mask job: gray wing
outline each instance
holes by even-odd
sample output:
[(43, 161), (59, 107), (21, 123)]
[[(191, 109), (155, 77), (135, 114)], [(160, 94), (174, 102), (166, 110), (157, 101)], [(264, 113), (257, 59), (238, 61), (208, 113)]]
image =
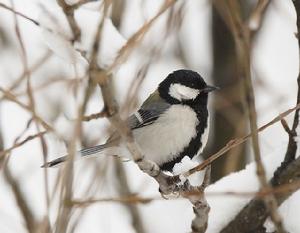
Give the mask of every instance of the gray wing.
[(171, 105), (162, 99), (160, 97), (157, 91), (156, 91), (147, 98), (147, 99), (137, 112), (129, 117), (128, 122), (129, 126), (132, 130), (134, 129), (141, 128), (148, 125), (154, 123), (160, 115), (168, 109)]
[[(171, 105), (166, 102), (162, 99), (160, 97), (157, 91), (156, 91), (147, 98), (147, 99), (136, 113), (132, 115), (128, 118), (127, 122), (129, 126), (132, 130), (144, 127), (151, 124), (164, 112), (168, 109)], [(107, 148), (111, 146), (118, 145), (120, 137), (116, 130), (107, 141), (105, 144), (91, 147), (83, 149), (77, 152), (78, 157), (89, 157), (101, 152)], [(67, 160), (67, 155), (59, 158), (46, 163), (41, 167), (53, 167), (62, 163)]]

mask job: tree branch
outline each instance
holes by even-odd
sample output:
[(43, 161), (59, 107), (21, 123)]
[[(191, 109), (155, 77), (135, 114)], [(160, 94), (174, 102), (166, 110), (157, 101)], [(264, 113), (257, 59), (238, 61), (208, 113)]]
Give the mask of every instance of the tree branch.
[(0, 7), (1, 7), (14, 13), (14, 14), (19, 16), (27, 20), (28, 20), (33, 23), (37, 26), (40, 26), (40, 23), (37, 21), (27, 16), (22, 13), (17, 11), (10, 7), (2, 3), (0, 3)]
[(76, 21), (74, 16), (74, 12), (76, 8), (71, 5), (69, 5), (64, 1), (66, 0), (57, 0), (58, 5), (61, 7), (67, 19), (69, 25), (71, 29), (73, 34), (73, 38), (72, 40), (73, 44), (75, 41), (80, 41), (81, 33), (81, 31)]
[[(281, 165), (275, 172), (273, 177), (270, 182), (270, 185), (273, 187), (299, 181), (300, 175), (300, 156), (295, 160), (297, 148), (297, 144), (294, 137), (298, 135), (296, 131), (299, 121), (299, 109), (297, 109), (295, 113), (293, 125), (291, 130), (287, 130), (289, 136), (289, 140), (288, 147), (286, 153), (285, 158)], [(222, 231), (222, 233), (247, 232), (253, 232), (259, 229), (263, 229), (263, 225), (265, 221), (269, 214), (269, 210), (267, 210), (262, 200), (254, 198), (248, 205), (243, 208), (233, 221), (230, 222)], [(279, 206), (293, 193), (300, 188), (296, 187), (293, 189), (289, 189), (282, 193), (276, 194), (275, 192), (275, 197)], [(297, 15), (297, 23), (298, 33), (300, 30), (300, 0), (293, 0)], [(298, 85), (297, 104), (299, 106), (300, 98), (300, 71), (297, 80)], [(298, 44), (300, 49), (300, 42), (298, 38)]]
[[(252, 132), (243, 137), (230, 140), (227, 144), (216, 153), (210, 156), (200, 164), (196, 166), (188, 171), (181, 174), (185, 177), (187, 177), (197, 172), (202, 170), (212, 163), (221, 156), (225, 154), (226, 152), (239, 145), (247, 141), (252, 136)], [(286, 111), (281, 113), (267, 123), (263, 125), (257, 129), (257, 133), (264, 131), (266, 129), (272, 125), (280, 121), (285, 117), (295, 111), (300, 109), (300, 104), (299, 102), (296, 106)]]

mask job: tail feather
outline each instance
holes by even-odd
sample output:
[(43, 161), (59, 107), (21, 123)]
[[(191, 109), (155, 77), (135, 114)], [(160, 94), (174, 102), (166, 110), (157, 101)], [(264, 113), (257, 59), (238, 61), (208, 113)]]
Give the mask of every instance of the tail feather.
[(83, 157), (96, 154), (100, 152), (105, 148), (106, 148), (106, 145), (96, 145), (96, 146), (85, 148), (79, 151), (78, 152), (81, 157)]
[(59, 164), (61, 164), (61, 163), (66, 161), (67, 160), (67, 156), (62, 156), (64, 157), (60, 157), (56, 159), (49, 162), (47, 162), (40, 167), (45, 168), (53, 167)]
[[(76, 153), (75, 159), (81, 158), (88, 157), (95, 155), (103, 151), (104, 148), (106, 148), (106, 145), (98, 145), (86, 148), (85, 148), (81, 150)], [(42, 168), (55, 167), (55, 166), (60, 164), (66, 161), (67, 161), (68, 157), (67, 155), (65, 156), (63, 156), (48, 162), (47, 162), (41, 166)]]

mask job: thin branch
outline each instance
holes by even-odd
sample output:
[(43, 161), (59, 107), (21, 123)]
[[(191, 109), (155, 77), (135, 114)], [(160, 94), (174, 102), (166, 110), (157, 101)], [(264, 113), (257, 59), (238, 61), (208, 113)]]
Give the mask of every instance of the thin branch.
[(287, 135), (293, 135), (292, 131), (291, 130), (288, 125), (288, 124), (284, 118), (282, 119), (281, 120), (281, 124), (286, 132), (289, 134)]
[[(293, 126), (292, 124), (291, 134), (289, 134), (289, 138), (288, 149), (287, 153), (285, 157), (285, 161), (290, 162), (288, 161), (292, 161), (295, 159), (297, 148), (297, 143), (295, 139), (296, 135), (297, 137), (297, 132), (296, 130), (299, 124), (299, 108), (295, 113), (294, 117)], [(293, 2), (296, 12), (297, 17), (296, 22), (298, 34), (299, 36), (300, 28), (300, 1), (298, 0), (294, 0), (291, 2)], [(300, 61), (299, 63), (299, 71), (297, 79), (298, 90), (296, 102), (299, 103), (300, 103)], [(300, 53), (300, 40), (298, 36), (298, 43), (299, 55)]]
[(78, 24), (75, 19), (74, 14), (75, 9), (72, 5), (68, 5), (65, 1), (66, 0), (57, 0), (58, 5), (60, 6), (65, 14), (66, 17), (69, 25), (71, 29), (73, 34), (73, 38), (72, 40), (73, 44), (75, 41), (80, 41), (81, 33), (81, 31), (78, 25)]
[(6, 181), (9, 185), (13, 192), (13, 194), (18, 206), (25, 221), (26, 227), (29, 233), (33, 232), (35, 231), (37, 222), (31, 208), (28, 204), (29, 202), (27, 201), (19, 183), (12, 175), (7, 165), (3, 168), (3, 173)]
[[(283, 161), (281, 165), (275, 172), (273, 177), (269, 183), (274, 187), (291, 182), (299, 181), (300, 162), (300, 158), (295, 159), (297, 148), (297, 144), (295, 140), (295, 136), (297, 135), (296, 130), (298, 126), (299, 116), (299, 109), (297, 109), (295, 115), (293, 124), (292, 129), (290, 129), (284, 119), (281, 120), (282, 124), (289, 136), (289, 142), (284, 161)], [(229, 223), (222, 231), (223, 233), (242, 232), (255, 232), (259, 229), (263, 229), (263, 225), (265, 221), (269, 214), (269, 210), (267, 210), (263, 202), (259, 199), (253, 199), (248, 205), (244, 207), (242, 211), (236, 216), (234, 220)], [(278, 204), (280, 204), (289, 197), (289, 196), (298, 189), (293, 189), (283, 193), (275, 195)], [(300, 1), (296, 0), (298, 1), (293, 1), (296, 10), (297, 16), (297, 27), (299, 32), (300, 26)], [(298, 78), (298, 88), (297, 105), (299, 105), (300, 95), (300, 81), (299, 83), (300, 72)], [(300, 46), (300, 41), (298, 40), (299, 48)]]
[[(26, 227), (29, 233), (34, 232), (37, 221), (36, 220), (32, 210), (30, 206), (29, 206), (24, 194), (20, 187), (21, 187), (19, 183), (12, 175), (6, 162), (4, 165), (3, 173), (5, 180), (12, 190), (13, 195), (16, 201), (18, 206), (26, 225)], [(0, 148), (1, 152), (4, 148), (4, 145), (1, 128), (0, 129)], [(1, 166), (4, 162), (3, 163), (4, 158), (0, 155), (0, 164)]]
[[(115, 172), (119, 183), (118, 188), (119, 192), (121, 196), (134, 196), (129, 194), (131, 194), (130, 188), (128, 182), (127, 175), (122, 162), (118, 160), (115, 160)], [(132, 225), (136, 232), (139, 233), (144, 233), (146, 232), (144, 228), (143, 222), (138, 208), (134, 205), (131, 204), (133, 203), (125, 203), (125, 205), (129, 212), (131, 216), (132, 220)]]
[[(47, 50), (45, 54), (35, 63), (29, 68), (30, 73), (33, 74), (35, 72), (43, 65), (48, 61), (52, 54), (53, 53), (49, 50)], [(22, 82), (26, 77), (27, 73), (26, 72), (28, 71), (24, 70), (23, 70), (22, 74), (15, 80), (7, 90), (10, 92), (14, 91)], [(2, 97), (1, 96), (0, 101), (4, 98)]]
[[(273, 187), (269, 190), (262, 190), (255, 192), (250, 191), (248, 192), (242, 191), (236, 192), (238, 191), (229, 191), (221, 192), (223, 191), (217, 192), (218, 191), (210, 192), (205, 192), (205, 196), (231, 196), (248, 198), (251, 197), (260, 198), (270, 194), (283, 195), (289, 195), (294, 192), (300, 188), (300, 180), (295, 180), (290, 183), (286, 183), (275, 187)], [(79, 208), (84, 206), (84, 207), (98, 203), (113, 202), (131, 204), (148, 204), (154, 201), (163, 201), (166, 199), (161, 196), (143, 197), (137, 194), (132, 194), (130, 195), (123, 195), (120, 197), (112, 197), (93, 199), (82, 200), (78, 199), (73, 199), (69, 204)], [(171, 197), (167, 200), (177, 200), (184, 197)], [(186, 196), (190, 195), (194, 195), (197, 191), (193, 192), (186, 192), (185, 194)]]
[(87, 206), (98, 203), (112, 202), (128, 204), (148, 204), (153, 201), (156, 200), (165, 200), (160, 196), (155, 198), (151, 198), (141, 197), (137, 195), (129, 195), (127, 196), (115, 197), (96, 199), (83, 200), (73, 199), (69, 204), (78, 208), (86, 207)]
[(259, 0), (256, 5), (254, 10), (252, 11), (250, 16), (248, 20), (248, 27), (251, 31), (251, 35), (255, 35), (257, 31), (259, 31), (260, 28), (262, 24), (263, 18), (264, 17), (269, 4), (270, 4), (271, 1), (269, 0)]
[[(238, 12), (239, 12), (239, 3), (235, 0), (227, 0), (229, 14), (231, 18), (232, 27), (232, 33), (235, 40), (237, 56), (240, 70), (240, 75), (244, 82), (244, 90), (245, 102), (247, 106), (249, 115), (250, 125), (251, 130), (252, 134), (252, 144), (256, 166), (257, 177), (258, 177), (260, 184), (262, 190), (271, 188), (266, 177), (266, 172), (262, 162), (261, 157), (258, 135), (257, 130), (257, 116), (255, 104), (255, 99), (250, 68), (250, 55), (251, 39), (249, 31), (249, 28), (244, 26), (242, 19)], [(270, 194), (269, 196), (264, 197), (265, 204), (270, 211), (270, 215), (271, 219), (275, 225), (278, 232), (282, 233), (286, 232), (283, 227), (281, 217), (278, 213), (277, 207), (277, 203), (274, 195)]]
[[(15, 103), (21, 107), (22, 108), (32, 113), (30, 106), (27, 105), (18, 100), (15, 95), (11, 93), (12, 92), (6, 90), (0, 86), (0, 90), (4, 95), (5, 98)], [(48, 131), (50, 131), (55, 132), (54, 128), (46, 122), (40, 117), (36, 114), (32, 117), (34, 118)]]
[(106, 117), (106, 112), (103, 110), (97, 113), (92, 114), (85, 116), (83, 116), (81, 120), (84, 121), (90, 121), (92, 120), (101, 118)]
[(24, 140), (17, 142), (12, 146), (8, 148), (1, 151), (0, 152), (0, 159), (3, 156), (7, 155), (7, 154), (12, 152), (15, 149), (20, 147), (28, 142), (33, 140), (37, 138), (39, 138), (46, 134), (49, 131), (42, 131), (38, 133), (37, 134), (31, 135), (25, 138)]
[(27, 20), (28, 20), (33, 23), (37, 26), (41, 26), (39, 22), (27, 16), (22, 13), (21, 13), (6, 5), (2, 3), (0, 3), (0, 7), (1, 7), (14, 13), (14, 14), (19, 16)]
[[(288, 164), (295, 160), (298, 146), (297, 143), (296, 138), (298, 134), (297, 132), (297, 128), (299, 124), (299, 109), (295, 112), (293, 124), (291, 129), (286, 132), (288, 132), (289, 140), (287, 149), (284, 160), (281, 164), (281, 165), (276, 171), (272, 180), (272, 185), (278, 185), (281, 174), (286, 168)], [(293, 3), (296, 11), (297, 19), (296, 23), (298, 32), (299, 34), (300, 28), (300, 1), (298, 0), (294, 0)], [(300, 102), (300, 61), (299, 64), (299, 71), (297, 79), (298, 91), (296, 101), (298, 105)], [(299, 55), (300, 53), (300, 41), (298, 37), (298, 43)]]
[[(185, 177), (187, 177), (195, 173), (196, 172), (203, 170), (205, 168), (221, 156), (225, 154), (226, 152), (243, 143), (252, 137), (252, 133), (249, 133), (243, 137), (230, 140), (227, 144), (216, 153), (210, 156), (200, 164), (196, 166), (188, 171), (181, 174)], [(257, 133), (264, 131), (266, 129), (272, 125), (280, 121), (285, 117), (295, 111), (300, 109), (300, 103), (294, 107), (286, 111), (281, 113), (267, 123), (263, 125), (257, 129)]]
[(85, 4), (93, 2), (96, 2), (100, 0), (80, 0), (80, 1), (69, 6), (75, 9), (74, 10), (78, 9), (80, 7)]
[[(31, 85), (31, 74), (29, 68), (27, 56), (27, 52), (25, 48), (24, 42), (21, 33), (19, 23), (15, 13), (14, 15), (15, 27), (16, 34), (21, 48), (21, 57), (23, 64), (24, 73), (27, 81), (26, 84), (26, 93), (28, 97), (29, 101), (29, 106), (34, 117), (36, 114), (35, 106), (35, 102)], [(50, 205), (49, 200), (48, 179), (48, 172), (45, 168), (44, 173), (45, 197), (47, 206), (47, 210), (49, 213), (49, 207)], [(44, 164), (47, 160), (47, 146), (44, 138), (42, 134), (39, 138), (40, 138), (41, 146), (43, 153)], [(40, 130), (40, 126), (38, 120), (35, 118), (33, 118), (36, 128), (39, 133)], [(14, 5), (13, 0), (11, 0), (12, 8), (14, 11)]]
[[(262, 227), (270, 213), (266, 208), (262, 199), (258, 198), (253, 198), (237, 215), (221, 232), (224, 233), (241, 233), (239, 232), (247, 233), (251, 233), (255, 232)], [(300, 175), (300, 156), (297, 159), (287, 165), (286, 167), (277, 178), (277, 182), (275, 183), (273, 182), (274, 176), (270, 183), (274, 186), (273, 190), (279, 188), (278, 192), (273, 192), (279, 205), (283, 203), (292, 193), (299, 189)], [(280, 190), (279, 186), (282, 186), (283, 190)], [(289, 184), (292, 184), (289, 188)], [(286, 184), (286, 188), (284, 188)]]
[(119, 50), (118, 55), (115, 60), (107, 69), (107, 74), (111, 74), (111, 72), (127, 59), (133, 50), (142, 40), (146, 34), (153, 25), (160, 17), (163, 13), (164, 13), (178, 1), (174, 0), (165, 0), (164, 3), (156, 15), (148, 21), (133, 35), (128, 39), (126, 44)]
[[(60, 199), (61, 203), (61, 207), (56, 221), (56, 227), (55, 232), (59, 233), (61, 232), (65, 232), (69, 224), (72, 212), (72, 206), (67, 205), (72, 200), (73, 192), (72, 194), (73, 180), (73, 162), (75, 154), (75, 147), (77, 139), (80, 138), (81, 132), (81, 120), (87, 106), (88, 101), (90, 96), (93, 89), (92, 80), (93, 79), (89, 78), (89, 84), (84, 93), (84, 98), (82, 103), (78, 109), (78, 118), (77, 118), (74, 130), (74, 135), (68, 148), (68, 159), (70, 162), (66, 164), (62, 180), (61, 192)], [(74, 8), (68, 5), (62, 0), (57, 0), (57, 1), (63, 9), (66, 15), (74, 36), (74, 43), (76, 40), (80, 40), (80, 30), (74, 17)], [(100, 22), (104, 21), (105, 15), (106, 17), (107, 5), (105, 0), (104, 9), (103, 20)], [(92, 62), (97, 62), (96, 55)], [(91, 52), (97, 55), (98, 50), (94, 51)], [(96, 34), (95, 38), (99, 39)], [(91, 68), (92, 63), (90, 63)]]

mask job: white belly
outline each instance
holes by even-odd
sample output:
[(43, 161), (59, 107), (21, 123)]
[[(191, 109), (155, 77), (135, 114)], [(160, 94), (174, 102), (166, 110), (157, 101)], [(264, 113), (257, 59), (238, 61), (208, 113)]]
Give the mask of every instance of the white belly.
[(196, 136), (196, 125), (198, 124), (198, 120), (196, 114), (190, 107), (181, 105), (173, 105), (163, 114), (159, 117), (155, 123), (142, 128), (134, 130), (133, 134), (136, 141), (146, 158), (160, 164), (170, 161), (186, 147), (194, 136)]

